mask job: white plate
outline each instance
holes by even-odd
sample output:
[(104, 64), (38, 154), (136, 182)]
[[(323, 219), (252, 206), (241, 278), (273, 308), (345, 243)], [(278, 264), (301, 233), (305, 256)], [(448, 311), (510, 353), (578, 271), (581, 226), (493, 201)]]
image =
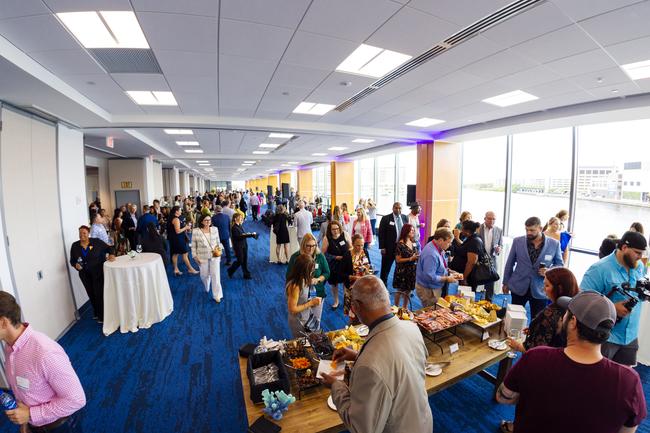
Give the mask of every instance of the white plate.
[(491, 339), (489, 340), (488, 341), (488, 346), (493, 349), (503, 351), (501, 350), (506, 350), (510, 347), (508, 345), (505, 341), (499, 340)]
[(439, 367), (437, 367), (431, 364), (427, 364), (425, 368), (425, 375), (435, 377), (441, 375), (443, 370)]
[(327, 400), (327, 404), (330, 409), (334, 411), (337, 411), (337, 409), (333, 402), (332, 396), (330, 395)]
[(356, 330), (359, 335), (359, 336), (364, 337), (368, 335), (369, 333), (369, 327), (366, 325), (358, 325), (360, 326), (356, 327)]

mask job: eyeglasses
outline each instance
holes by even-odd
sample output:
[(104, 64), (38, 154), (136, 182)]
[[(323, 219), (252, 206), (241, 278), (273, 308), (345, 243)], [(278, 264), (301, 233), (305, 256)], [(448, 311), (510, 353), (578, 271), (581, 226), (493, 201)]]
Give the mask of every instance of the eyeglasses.
[(316, 246), (316, 244), (309, 244), (305, 245), (307, 248), (315, 248)]

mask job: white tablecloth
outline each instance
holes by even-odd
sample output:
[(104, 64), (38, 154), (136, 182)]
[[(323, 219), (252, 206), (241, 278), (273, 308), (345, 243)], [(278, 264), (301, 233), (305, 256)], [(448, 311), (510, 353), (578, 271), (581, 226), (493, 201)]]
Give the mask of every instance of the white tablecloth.
[[(300, 249), (297, 238), (297, 227), (293, 226), (288, 226), (290, 242), (289, 245), (289, 257), (294, 253)], [(276, 253), (276, 237), (271, 228), (270, 233), (270, 248), (269, 261), (272, 263), (277, 263), (278, 259)], [(284, 246), (282, 246), (281, 254), (284, 256)]]
[(162, 322), (173, 310), (173, 301), (167, 277), (162, 259), (158, 253), (141, 253), (134, 259), (124, 256), (117, 257), (115, 262), (104, 262), (104, 315), (103, 334), (109, 335), (119, 328), (121, 333), (132, 332), (137, 332), (139, 328), (148, 328), (155, 323)]

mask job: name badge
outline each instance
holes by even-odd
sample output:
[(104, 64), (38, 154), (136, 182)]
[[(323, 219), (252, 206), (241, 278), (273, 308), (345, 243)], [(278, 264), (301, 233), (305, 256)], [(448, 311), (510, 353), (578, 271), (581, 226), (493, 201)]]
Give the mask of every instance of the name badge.
[(315, 265), (315, 269), (319, 269), (319, 265), (317, 262)]
[(346, 240), (343, 240), (339, 242), (339, 245), (344, 246), (346, 242), (344, 241)]
[(16, 383), (18, 387), (25, 390), (29, 390), (30, 386), (30, 382), (27, 378), (19, 377), (21, 376), (16, 376)]
[(545, 261), (548, 261), (552, 260), (553, 256), (549, 254), (548, 254), (546, 255), (545, 256)]
[(449, 346), (450, 354), (452, 354), (458, 351), (459, 350), (459, 346), (458, 343), (454, 343)]
[(392, 227), (393, 226), (395, 225), (394, 221), (390, 221), (389, 223)]

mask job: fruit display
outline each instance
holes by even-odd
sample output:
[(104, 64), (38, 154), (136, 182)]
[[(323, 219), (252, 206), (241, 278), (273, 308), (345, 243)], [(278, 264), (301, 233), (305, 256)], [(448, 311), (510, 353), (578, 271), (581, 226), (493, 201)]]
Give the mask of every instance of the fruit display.
[(299, 388), (302, 390), (316, 386), (320, 385), (320, 381), (316, 377), (315, 372), (310, 368), (304, 370), (298, 371), (296, 375), (296, 382)]
[(304, 342), (301, 338), (297, 340), (290, 341), (285, 344), (285, 348), (286, 356), (291, 359), (292, 358), (304, 357), (306, 353), (306, 350)]
[(364, 340), (357, 332), (356, 328), (349, 326), (342, 330), (328, 332), (327, 335), (335, 349), (347, 347), (352, 349), (356, 351), (360, 350), (360, 349), (364, 342)]
[(427, 332), (433, 333), (448, 329), (458, 325), (472, 320), (471, 316), (462, 311), (453, 311), (442, 308), (436, 309), (427, 309), (415, 315), (414, 321)]
[(397, 317), (401, 320), (413, 320), (414, 314), (409, 310), (405, 308), (394, 306), (392, 306), (391, 309), (393, 313)]
[(321, 332), (315, 332), (308, 335), (308, 339), (314, 351), (320, 358), (325, 359), (331, 359), (334, 349), (327, 335)]
[(303, 357), (300, 357), (296, 358), (291, 358), (290, 361), (294, 369), (301, 370), (306, 369), (311, 367), (311, 363), (308, 358)]
[(461, 309), (473, 318), (473, 322), (482, 327), (498, 321), (497, 312), (502, 308), (497, 305), (487, 300), (482, 300), (477, 302), (473, 302), (466, 298), (461, 298), (449, 295), (445, 298), (446, 302), (451, 303), (455, 308)]

